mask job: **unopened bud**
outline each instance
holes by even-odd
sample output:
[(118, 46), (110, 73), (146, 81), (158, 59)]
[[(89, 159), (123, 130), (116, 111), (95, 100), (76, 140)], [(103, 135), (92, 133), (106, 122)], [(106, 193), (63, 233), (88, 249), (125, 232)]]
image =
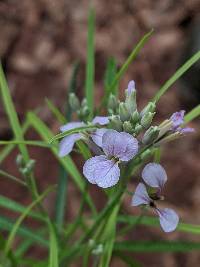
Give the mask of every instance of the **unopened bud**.
[(153, 143), (158, 137), (159, 134), (159, 130), (158, 126), (151, 126), (145, 133), (142, 140), (142, 143), (146, 145)]
[(138, 122), (140, 118), (140, 116), (137, 110), (135, 110), (131, 116), (131, 122), (134, 124)]
[(109, 96), (108, 103), (108, 109), (112, 109), (110, 110), (115, 111), (117, 109), (118, 105), (118, 101), (116, 97), (116, 96), (111, 93)]
[(154, 102), (150, 102), (146, 105), (148, 106), (145, 106), (143, 110), (142, 110), (140, 114), (142, 118), (146, 113), (147, 113), (151, 112), (152, 114), (155, 110), (156, 106)]
[(137, 124), (136, 125), (134, 131), (135, 135), (138, 135), (143, 129), (143, 128), (139, 123)]
[(119, 106), (119, 114), (121, 121), (129, 121), (130, 117), (130, 113), (125, 103), (121, 102)]
[(168, 135), (157, 142), (156, 141), (155, 146), (159, 146), (168, 142), (172, 141), (181, 137), (183, 135), (179, 132), (175, 132), (175, 133)]
[(24, 166), (25, 163), (23, 158), (21, 154), (18, 154), (16, 158), (16, 163), (18, 167), (20, 167)]
[(136, 90), (132, 90), (129, 94), (127, 91), (126, 96), (126, 98), (125, 103), (130, 113), (132, 113), (137, 109), (136, 96)]
[(134, 132), (134, 127), (133, 129), (132, 125), (130, 121), (125, 121), (123, 124), (123, 130), (128, 133), (133, 134)]
[(173, 123), (171, 120), (166, 120), (162, 122), (159, 126), (160, 133), (159, 134), (158, 138), (162, 137), (163, 136), (172, 129)]
[(81, 119), (86, 120), (90, 113), (88, 106), (83, 106), (85, 107), (82, 107), (80, 111), (80, 115)]
[(110, 128), (114, 129), (120, 132), (121, 131), (123, 130), (123, 124), (119, 117), (120, 116), (113, 116), (115, 115), (111, 116), (110, 121), (110, 125), (109, 123)]
[(145, 128), (147, 129), (151, 125), (153, 118), (155, 114), (155, 111), (154, 113), (148, 112), (149, 113), (145, 113), (141, 120), (141, 125)]
[(69, 102), (70, 106), (73, 111), (76, 111), (80, 109), (80, 102), (76, 95), (74, 93), (70, 93), (69, 96)]
[(103, 246), (104, 245), (101, 244), (97, 245), (95, 249), (92, 250), (92, 254), (95, 255), (101, 255), (103, 252)]
[(88, 106), (87, 103), (87, 99), (85, 98), (84, 97), (81, 103), (81, 106), (82, 108), (86, 106)]

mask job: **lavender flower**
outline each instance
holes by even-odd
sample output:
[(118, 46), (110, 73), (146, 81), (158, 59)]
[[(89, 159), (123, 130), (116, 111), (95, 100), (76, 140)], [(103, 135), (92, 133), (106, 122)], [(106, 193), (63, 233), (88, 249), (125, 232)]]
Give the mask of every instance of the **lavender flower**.
[(130, 95), (133, 91), (137, 90), (135, 88), (135, 83), (132, 79), (128, 84), (127, 90), (127, 94)]
[(106, 188), (113, 186), (119, 181), (120, 174), (120, 170), (118, 164), (122, 161), (126, 162), (130, 160), (137, 154), (138, 150), (138, 142), (136, 138), (129, 134), (124, 132), (118, 132), (114, 130), (107, 130), (102, 137), (102, 148), (105, 155), (95, 156), (86, 161), (83, 167), (83, 173), (90, 183), (99, 185), (99, 187)]
[[(74, 146), (75, 142), (81, 139), (84, 139), (84, 135), (81, 133), (74, 133), (63, 138), (59, 146), (59, 156), (62, 157), (63, 157), (69, 154), (72, 150)], [(61, 132), (64, 132), (69, 130), (74, 129), (85, 126), (86, 124), (83, 122), (71, 122), (60, 127)], [(106, 129), (99, 129), (97, 130), (91, 134), (91, 136), (94, 142), (98, 145), (99, 145), (102, 143), (101, 138), (102, 140), (102, 136)], [(100, 116), (96, 116), (92, 121), (93, 124), (105, 125), (109, 123), (109, 121), (108, 117)]]
[(180, 134), (184, 134), (194, 132), (194, 129), (189, 127), (185, 127), (185, 128), (180, 127), (184, 122), (184, 116), (185, 112), (186, 111), (182, 110), (181, 111), (173, 113), (171, 117), (170, 116), (170, 120), (171, 120), (173, 124), (172, 129), (172, 131), (182, 133)]
[(162, 200), (161, 191), (163, 187), (167, 180), (167, 175), (164, 169), (160, 164), (154, 163), (148, 163), (143, 170), (142, 175), (143, 179), (150, 188), (156, 188), (156, 192), (152, 191), (152, 193), (149, 193), (146, 188), (146, 187), (143, 183), (139, 183), (136, 189), (132, 199), (131, 205), (133, 206), (146, 205), (154, 209), (159, 217), (160, 224), (162, 228), (165, 232), (170, 232), (175, 230), (177, 226), (179, 221), (179, 217), (174, 210), (167, 208), (162, 209), (158, 208), (157, 207), (155, 203), (156, 200)]

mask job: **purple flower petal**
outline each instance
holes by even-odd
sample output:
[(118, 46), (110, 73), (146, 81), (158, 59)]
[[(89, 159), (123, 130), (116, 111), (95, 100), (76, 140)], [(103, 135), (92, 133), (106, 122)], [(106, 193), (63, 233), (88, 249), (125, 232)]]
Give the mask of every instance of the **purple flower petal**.
[(129, 96), (133, 91), (137, 90), (135, 88), (135, 83), (132, 79), (128, 84), (128, 87), (127, 90)]
[(142, 204), (146, 205), (150, 205), (149, 204), (151, 200), (147, 192), (145, 185), (143, 183), (139, 183), (132, 198), (131, 205), (133, 206), (144, 205)]
[(122, 161), (128, 161), (134, 157), (137, 154), (138, 150), (138, 142), (136, 138), (129, 134), (124, 132), (118, 132), (114, 130), (107, 130), (102, 139), (102, 146), (103, 150), (108, 157), (114, 157), (119, 159)]
[(106, 116), (96, 116), (92, 121), (93, 124), (105, 125), (109, 123), (109, 118)]
[(170, 119), (173, 123), (173, 127), (174, 129), (180, 126), (184, 121), (184, 116), (185, 112), (186, 111), (182, 110), (181, 111), (173, 113), (171, 117), (170, 118)]
[(59, 146), (59, 156), (62, 157), (63, 157), (69, 154), (72, 150), (74, 145), (77, 140), (81, 139), (81, 134), (77, 133), (78, 134), (72, 134), (63, 138), (60, 143)]
[(69, 123), (68, 123), (60, 127), (60, 131), (63, 132), (73, 129), (85, 126), (86, 125), (82, 122), (71, 122)]
[(156, 209), (157, 212), (159, 216), (160, 224), (162, 228), (165, 232), (171, 232), (175, 230), (177, 226), (179, 221), (179, 217), (175, 211), (171, 209), (167, 208), (163, 209)]
[(161, 189), (162, 189), (164, 185), (167, 180), (167, 175), (164, 169), (160, 164), (154, 163), (148, 163), (144, 168), (142, 172), (142, 177), (143, 179), (149, 186), (154, 187)]
[(190, 127), (186, 127), (182, 128), (180, 127), (176, 130), (179, 132), (183, 134), (191, 133), (195, 132), (195, 129)]
[(98, 145), (100, 147), (102, 147), (102, 138), (104, 134), (108, 129), (104, 128), (100, 128), (102, 129), (98, 129), (94, 132), (90, 134), (92, 135), (90, 135), (94, 143)]
[(107, 188), (115, 185), (119, 180), (120, 174), (120, 170), (117, 163), (113, 160), (108, 160), (105, 156), (101, 155), (103, 156), (97, 156), (93, 157), (86, 161), (83, 167), (83, 173), (90, 183), (96, 184), (101, 187), (103, 188)]

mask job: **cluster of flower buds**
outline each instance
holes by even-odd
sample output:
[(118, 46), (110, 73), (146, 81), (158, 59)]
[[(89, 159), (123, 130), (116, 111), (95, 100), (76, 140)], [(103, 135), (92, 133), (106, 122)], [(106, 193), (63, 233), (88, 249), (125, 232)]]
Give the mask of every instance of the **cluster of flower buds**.
[[(124, 165), (130, 161), (135, 159), (139, 152), (143, 151), (139, 157), (143, 160), (147, 158), (151, 152), (150, 148), (154, 147), (175, 139), (187, 133), (193, 132), (194, 129), (187, 127), (181, 127), (184, 123), (184, 111), (175, 112), (171, 117), (163, 122), (159, 125), (151, 125), (155, 114), (156, 106), (154, 102), (150, 102), (139, 112), (137, 107), (135, 81), (130, 81), (125, 92), (125, 98), (124, 102), (119, 101), (114, 94), (110, 94), (108, 101), (108, 116), (96, 116), (89, 122), (89, 109), (85, 98), (81, 103), (75, 94), (70, 94), (69, 102), (73, 111), (77, 113), (77, 117), (82, 121), (72, 122), (68, 123), (60, 128), (61, 132), (65, 132), (70, 130), (89, 125), (95, 128), (85, 129), (65, 136), (60, 143), (59, 154), (62, 157), (67, 155), (72, 151), (76, 141), (83, 140), (93, 152), (94, 156), (87, 160), (83, 167), (83, 173), (89, 182), (103, 188), (108, 188), (117, 184), (120, 178), (120, 163)], [(162, 187), (160, 183), (166, 180), (164, 171), (160, 171), (162, 167), (157, 167), (146, 172), (149, 176), (144, 175), (142, 176), (147, 185), (152, 188), (156, 187), (157, 189), (153, 190), (153, 194), (147, 190), (144, 184), (140, 183), (133, 198), (132, 205), (145, 204), (154, 208), (159, 216), (161, 225), (164, 231), (169, 232), (176, 228), (178, 221), (178, 217), (175, 212), (169, 209), (159, 210), (154, 202), (161, 199), (160, 194)], [(168, 218), (175, 223), (167, 225)], [(157, 178), (157, 184), (153, 184)], [(148, 181), (145, 177), (149, 177)], [(143, 203), (140, 203), (143, 198)]]
[(35, 166), (35, 160), (31, 159), (26, 163), (24, 160), (24, 159), (21, 154), (18, 154), (16, 159), (16, 163), (20, 173), (25, 177), (29, 176), (29, 175), (33, 170)]

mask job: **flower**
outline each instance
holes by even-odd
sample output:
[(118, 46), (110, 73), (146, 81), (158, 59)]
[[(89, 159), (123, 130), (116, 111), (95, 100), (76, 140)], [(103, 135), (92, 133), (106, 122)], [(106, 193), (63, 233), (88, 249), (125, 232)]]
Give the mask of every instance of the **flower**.
[[(62, 157), (63, 157), (69, 154), (72, 150), (76, 141), (77, 141), (84, 138), (84, 135), (81, 133), (74, 133), (67, 136), (62, 139), (59, 145), (59, 156)], [(73, 129), (86, 126), (87, 125), (83, 122), (71, 122), (60, 127), (61, 132), (64, 132)], [(102, 136), (106, 129), (98, 129), (91, 134), (91, 136), (93, 140), (97, 145), (101, 144), (101, 140)], [(93, 124), (105, 125), (109, 123), (109, 121), (108, 117), (102, 116), (96, 116), (92, 121)]]
[(150, 163), (145, 166), (145, 167), (142, 172), (142, 177), (145, 182), (150, 188), (151, 189), (156, 189), (156, 191), (154, 190), (148, 190), (151, 192), (149, 193), (144, 183), (139, 183), (136, 189), (132, 199), (131, 205), (133, 206), (146, 205), (154, 209), (159, 217), (160, 224), (162, 228), (165, 232), (170, 232), (175, 230), (177, 226), (179, 221), (179, 217), (175, 211), (171, 209), (167, 208), (162, 209), (158, 208), (157, 207), (155, 203), (156, 200), (160, 200), (162, 199), (161, 192), (162, 189), (167, 180), (167, 175), (164, 169), (160, 164), (154, 163)]
[(135, 83), (132, 79), (131, 81), (129, 81), (127, 89), (127, 94), (129, 95), (134, 91), (136, 91), (135, 87)]
[(170, 120), (171, 120), (173, 124), (172, 129), (172, 131), (181, 133), (182, 134), (190, 133), (194, 132), (194, 129), (189, 127), (183, 127), (185, 128), (180, 127), (184, 122), (184, 118), (185, 110), (181, 110), (178, 112), (173, 113), (171, 117), (170, 116)]
[(101, 146), (105, 155), (96, 156), (91, 158), (86, 161), (83, 167), (83, 173), (90, 183), (99, 185), (99, 187), (106, 188), (113, 186), (119, 181), (120, 174), (120, 170), (118, 164), (122, 161), (126, 162), (130, 160), (137, 154), (138, 150), (138, 142), (136, 138), (129, 134), (124, 132), (118, 132), (114, 130), (107, 130), (102, 137), (102, 144)]

